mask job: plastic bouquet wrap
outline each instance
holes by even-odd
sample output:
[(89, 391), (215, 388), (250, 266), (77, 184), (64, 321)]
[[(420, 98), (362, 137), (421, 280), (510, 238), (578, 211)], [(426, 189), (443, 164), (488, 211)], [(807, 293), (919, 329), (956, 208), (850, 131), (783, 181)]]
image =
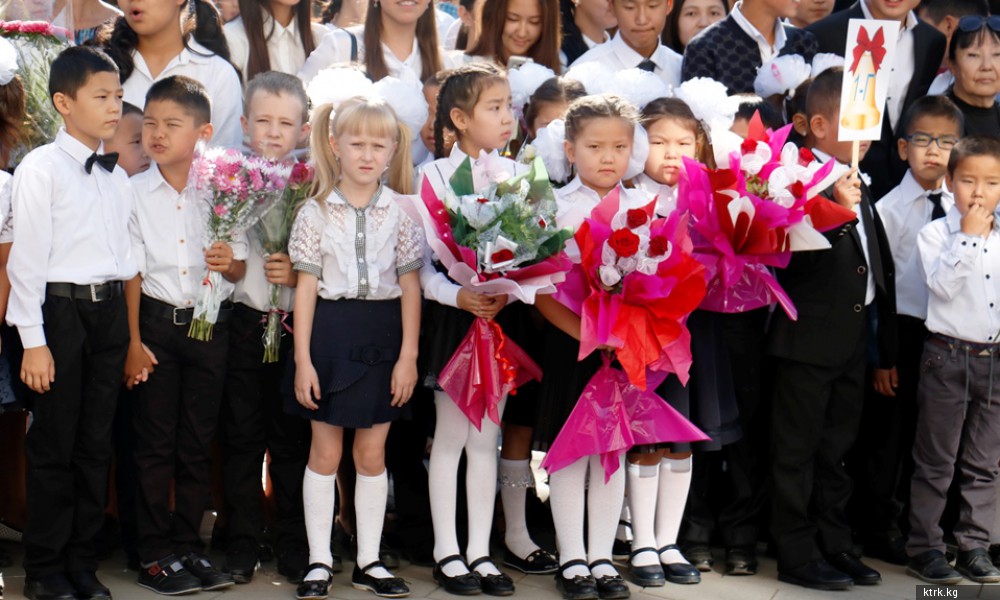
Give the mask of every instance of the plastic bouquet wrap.
[(558, 290), (554, 298), (581, 316), (580, 360), (599, 348), (612, 347), (622, 369), (612, 368), (608, 351), (604, 355), (605, 364), (591, 379), (541, 465), (551, 473), (586, 455), (601, 454), (607, 479), (618, 469), (620, 455), (636, 444), (697, 441), (709, 438), (652, 391), (672, 372), (685, 384), (691, 363), (690, 336), (685, 319), (704, 298), (706, 286), (703, 266), (691, 254), (692, 246), (687, 229), (687, 216), (676, 211), (667, 218), (655, 218), (655, 199), (642, 208), (622, 209), (618, 188), (606, 196), (574, 235), (581, 257)]
[[(290, 234), (295, 212), (300, 205), (308, 198), (314, 177), (314, 168), (306, 162), (295, 162), (290, 171), (284, 193), (261, 217), (255, 227), (264, 252), (268, 255), (275, 253), (287, 253)], [(280, 300), (281, 286), (277, 284), (269, 284), (269, 305), (265, 330), (262, 339), (264, 347), (263, 363), (278, 362), (282, 329), (292, 332), (286, 321), (288, 313), (280, 309)]]
[(24, 128), (27, 134), (27, 141), (12, 154), (11, 161), (14, 166), (30, 151), (53, 140), (62, 122), (50, 99), (48, 83), (51, 64), (61, 51), (70, 45), (66, 42), (67, 31), (43, 21), (0, 21), (0, 36), (9, 40), (16, 50), (20, 76), (25, 92), (25, 119)]
[[(210, 148), (196, 156), (191, 169), (189, 188), (195, 190), (199, 204), (204, 210), (207, 221), (205, 243), (206, 247), (218, 241), (232, 243), (237, 236), (246, 232), (284, 193), (291, 165), (255, 156), (249, 156), (235, 149)], [(224, 298), (221, 293), (222, 273), (206, 269), (202, 293), (195, 305), (193, 318), (188, 335), (195, 339), (206, 341), (212, 339), (213, 331)]]
[(695, 255), (709, 270), (708, 290), (701, 307), (718, 312), (743, 312), (778, 302), (792, 320), (798, 316), (794, 306), (769, 269), (786, 267), (793, 251), (829, 249), (830, 243), (822, 233), (856, 219), (854, 212), (817, 195), (832, 184), (836, 177), (834, 160), (822, 165), (809, 150), (786, 142), (791, 125), (776, 131), (766, 130), (756, 114), (750, 124), (748, 135), (737, 152), (730, 153), (728, 168), (710, 170), (698, 162), (686, 159), (678, 190), (678, 210), (689, 211)]
[[(424, 180), (420, 201), (403, 204), (411, 217), (424, 225), (430, 247), (453, 281), (467, 288), (489, 295), (509, 295), (531, 305), (538, 293), (552, 293), (571, 265), (562, 251), (570, 232), (556, 228), (556, 201), (543, 163), (536, 159), (527, 173), (514, 177), (504, 170), (506, 164), (483, 153), (475, 170), (467, 159), (454, 174), (443, 199), (438, 198), (428, 180)], [(519, 346), (506, 336), (496, 322), (478, 317), (453, 356), (438, 375), (438, 383), (478, 429), (485, 415), (499, 424), (498, 402), (528, 380), (541, 378), (541, 370)]]

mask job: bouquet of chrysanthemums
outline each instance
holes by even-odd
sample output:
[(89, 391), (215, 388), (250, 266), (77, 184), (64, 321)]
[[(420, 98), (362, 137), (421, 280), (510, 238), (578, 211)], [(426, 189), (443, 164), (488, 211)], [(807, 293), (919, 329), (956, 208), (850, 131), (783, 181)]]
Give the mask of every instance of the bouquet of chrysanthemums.
[[(571, 265), (562, 250), (571, 233), (556, 226), (556, 200), (542, 160), (535, 160), (526, 174), (515, 176), (506, 170), (509, 162), (496, 160), (484, 153), (473, 169), (468, 158), (453, 175), (442, 201), (425, 178), (420, 201), (405, 205), (413, 218), (424, 225), (429, 244), (451, 279), (460, 285), (488, 295), (509, 295), (531, 305), (538, 293), (552, 293)], [(495, 322), (478, 318), (450, 360), (438, 375), (438, 382), (477, 428), (485, 415), (499, 424), (498, 405), (503, 396), (531, 379), (541, 379), (541, 370), (516, 343), (507, 337)]]
[(709, 270), (708, 292), (701, 307), (718, 312), (741, 312), (764, 306), (777, 301), (792, 319), (798, 314), (790, 299), (770, 272), (769, 267), (786, 267), (793, 251), (829, 249), (830, 243), (822, 233), (856, 219), (856, 213), (817, 195), (833, 183), (836, 177), (834, 160), (821, 164), (810, 151), (786, 141), (792, 125), (773, 131), (765, 129), (756, 114), (751, 121), (748, 135), (739, 150), (730, 155), (728, 164), (714, 171), (695, 161), (686, 159), (678, 190), (678, 210), (690, 212), (695, 255)]
[[(276, 203), (262, 215), (255, 228), (265, 254), (287, 253), (291, 227), (294, 220), (294, 213), (309, 195), (314, 177), (314, 168), (308, 162), (295, 162), (291, 169), (284, 192)], [(281, 285), (269, 284), (269, 306), (265, 330), (262, 339), (264, 346), (263, 363), (278, 362), (282, 328), (290, 330), (285, 321), (287, 313), (280, 309), (280, 299)]]
[(25, 122), (26, 142), (13, 153), (11, 159), (12, 165), (16, 165), (30, 150), (53, 141), (62, 121), (52, 103), (49, 93), (49, 76), (51, 64), (62, 50), (68, 47), (66, 31), (43, 21), (0, 21), (0, 36), (9, 40), (17, 51), (18, 70), (25, 93)]
[[(207, 217), (206, 246), (219, 241), (231, 244), (237, 236), (246, 232), (284, 193), (291, 165), (243, 153), (233, 149), (211, 148), (199, 153), (192, 164), (190, 188), (196, 192)], [(188, 337), (206, 341), (211, 339), (223, 298), (221, 292), (222, 274), (216, 271), (206, 270), (202, 294), (196, 303)]]

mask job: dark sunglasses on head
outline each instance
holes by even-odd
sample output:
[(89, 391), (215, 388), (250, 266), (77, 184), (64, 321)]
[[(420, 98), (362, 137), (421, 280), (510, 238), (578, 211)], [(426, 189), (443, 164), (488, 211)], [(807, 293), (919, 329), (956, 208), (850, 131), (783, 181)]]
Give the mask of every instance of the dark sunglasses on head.
[(978, 31), (988, 26), (994, 32), (1000, 32), (1000, 15), (983, 16), (977, 15), (968, 15), (960, 19), (958, 23), (958, 29), (967, 33)]

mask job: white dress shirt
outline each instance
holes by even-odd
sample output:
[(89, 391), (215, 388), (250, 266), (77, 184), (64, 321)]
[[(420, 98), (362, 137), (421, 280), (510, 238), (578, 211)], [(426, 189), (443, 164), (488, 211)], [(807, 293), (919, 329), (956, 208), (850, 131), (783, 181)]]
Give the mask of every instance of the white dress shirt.
[[(271, 70), (296, 75), (305, 63), (306, 57), (298, 28), (297, 19), (293, 18), (287, 27), (276, 22), (267, 10), (263, 10), (263, 35), (268, 36), (266, 41), (270, 62)], [(250, 51), (248, 39), (242, 18), (238, 17), (224, 26), (224, 32), (231, 54), (231, 61), (246, 75)], [(311, 27), (315, 47), (329, 33), (328, 29), (317, 23), (313, 23)]]
[(12, 176), (5, 171), (0, 170), (0, 244), (13, 242), (13, 216), (11, 208)]
[(451, 23), (443, 38), (442, 47), (446, 50), (455, 50), (457, 45), (457, 40), (462, 29), (463, 23), (460, 19), (457, 19)]
[(917, 237), (921, 229), (931, 221), (933, 205), (927, 196), (932, 193), (941, 193), (941, 204), (946, 214), (954, 205), (953, 195), (946, 189), (924, 190), (908, 170), (900, 184), (874, 205), (882, 221), (890, 246), (895, 268), (897, 312), (923, 320), (927, 315), (928, 290), (924, 278), (917, 246)]
[(734, 20), (739, 27), (757, 43), (759, 50), (762, 64), (767, 62), (779, 55), (786, 43), (787, 37), (781, 20), (776, 21), (774, 31), (774, 44), (769, 43), (764, 35), (743, 15), (741, 10), (742, 0), (740, 0), (733, 6), (731, 14)]
[(986, 239), (961, 233), (961, 213), (954, 206), (944, 218), (933, 221), (921, 229), (918, 238), (919, 253), (929, 291), (926, 326), (932, 332), (974, 343), (996, 343), (1000, 329), (1000, 233), (995, 226)]
[[(233, 294), (233, 302), (243, 304), (259, 312), (268, 312), (270, 308), (270, 295), (271, 285), (267, 280), (264, 269), (266, 263), (264, 250), (255, 229), (247, 233), (248, 253), (246, 260), (246, 274), (240, 281), (236, 282)], [(278, 302), (277, 309), (288, 312), (294, 307), (294, 289), (283, 285), (279, 285)]]
[(438, 9), (434, 9), (438, 36), (438, 44), (441, 46), (453, 24), (460, 21), (460, 20), (443, 11)]
[[(133, 248), (142, 278), (142, 294), (179, 308), (192, 308), (200, 296), (207, 269), (203, 252), (208, 243), (206, 236), (207, 213), (188, 189), (179, 194), (164, 178), (155, 163), (147, 170), (131, 178), (134, 195), (129, 231)], [(238, 235), (236, 240), (230, 244), (235, 260), (247, 260), (248, 250), (245, 235)], [(234, 291), (234, 284), (222, 278), (220, 291), (225, 299)]]
[[(89, 175), (83, 167), (93, 151), (61, 128), (54, 141), (29, 153), (19, 165), (11, 183), (14, 242), (7, 267), (11, 288), (7, 321), (18, 328), (24, 348), (31, 348), (46, 345), (42, 310), (48, 282), (61, 282), (85, 285), (128, 280), (135, 276), (137, 269), (128, 241), (128, 217), (131, 201), (131, 190), (126, 172), (119, 166), (109, 173), (96, 163)], [(104, 153), (102, 144), (97, 153)]]
[(303, 205), (294, 222), (289, 243), (289, 253), (296, 269), (317, 276), (319, 297), (330, 300), (344, 299), (386, 300), (402, 297), (402, 291), (397, 280), (404, 274), (420, 269), (423, 263), (424, 245), (423, 230), (402, 209), (396, 199), (396, 192), (381, 185), (365, 208), (355, 208), (336, 190), (323, 202), (312, 200)]
[(677, 204), (676, 191), (676, 187), (659, 183), (644, 173), (642, 173), (635, 180), (635, 190), (646, 194), (650, 200), (655, 197), (657, 202), (655, 211), (658, 216), (666, 217), (676, 210)]
[[(918, 22), (916, 15), (910, 10), (897, 38), (895, 58), (892, 66), (887, 99), (887, 107), (891, 125), (894, 131), (901, 117), (903, 106), (910, 82), (914, 76), (915, 65), (914, 30)], [(866, 19), (874, 19), (865, 0), (861, 0), (860, 4)]]
[(134, 71), (124, 85), (124, 100), (140, 108), (144, 108), (146, 95), (153, 83), (173, 75), (183, 75), (199, 81), (206, 89), (212, 104), (213, 144), (226, 147), (238, 148), (242, 145), (243, 134), (240, 118), (243, 112), (242, 89), (236, 69), (227, 61), (216, 55), (193, 40), (189, 40), (186, 47), (154, 79), (141, 53), (133, 50)]
[[(619, 32), (609, 41), (594, 47), (575, 60), (572, 66), (592, 61), (602, 62), (615, 72), (636, 67), (646, 58), (639, 54), (626, 43)], [(661, 77), (669, 86), (676, 87), (680, 85), (681, 74), (682, 56), (660, 44), (649, 58), (656, 66), (653, 72)]]

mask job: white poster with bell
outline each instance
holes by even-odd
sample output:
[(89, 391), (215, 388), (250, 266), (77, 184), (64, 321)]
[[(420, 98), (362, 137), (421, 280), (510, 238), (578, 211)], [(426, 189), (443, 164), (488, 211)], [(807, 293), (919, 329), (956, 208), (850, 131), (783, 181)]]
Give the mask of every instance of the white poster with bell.
[(840, 108), (839, 141), (862, 141), (879, 140), (882, 134), (883, 121), (886, 117), (886, 105), (900, 24), (896, 21), (860, 19), (851, 19), (849, 23), (845, 55), (845, 65)]

